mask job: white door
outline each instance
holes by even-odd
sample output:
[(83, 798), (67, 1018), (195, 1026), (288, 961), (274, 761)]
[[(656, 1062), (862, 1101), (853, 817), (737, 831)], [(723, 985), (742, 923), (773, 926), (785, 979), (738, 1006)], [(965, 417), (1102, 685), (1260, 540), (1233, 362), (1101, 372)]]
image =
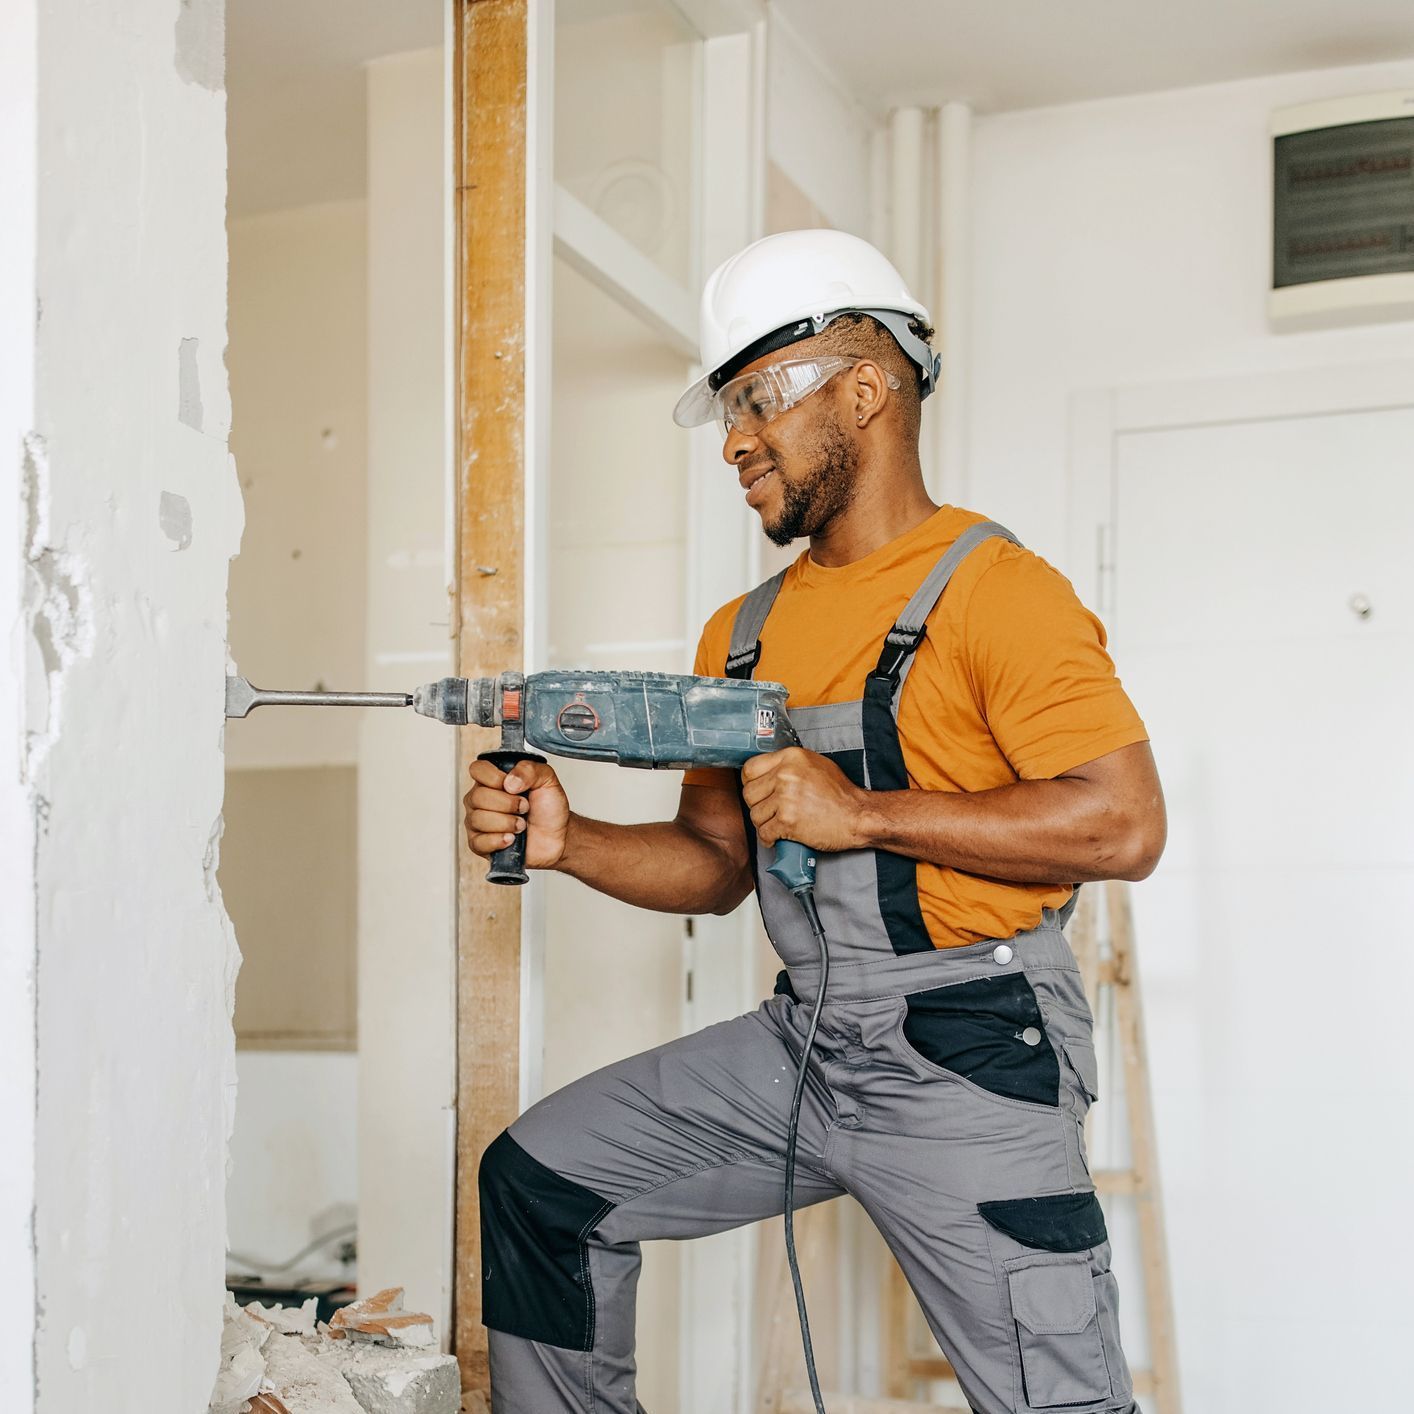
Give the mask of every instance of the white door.
[(1138, 889), (1136, 906), (1186, 1408), (1212, 1414), (1407, 1408), (1408, 1273), (1414, 1266), (1414, 1233), (1406, 1219), (1414, 1162), (1414, 395), (1402, 406), (1306, 413), (1297, 397), (1285, 415), (1113, 430), (1114, 594), (1108, 617), (1120, 671), (1150, 729), (1170, 808), (1170, 842), (1157, 875)]

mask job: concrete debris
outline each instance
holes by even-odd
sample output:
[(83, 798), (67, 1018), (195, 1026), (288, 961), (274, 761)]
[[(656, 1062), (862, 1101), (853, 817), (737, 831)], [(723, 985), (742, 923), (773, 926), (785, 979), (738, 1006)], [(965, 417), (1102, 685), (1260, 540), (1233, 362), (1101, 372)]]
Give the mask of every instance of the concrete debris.
[(403, 1289), (391, 1288), (336, 1312), (329, 1326), (316, 1322), (317, 1302), (312, 1298), (298, 1308), (252, 1303), (242, 1310), (229, 1296), (225, 1309), (219, 1370), (208, 1414), (460, 1414), (460, 1377), (456, 1358), (436, 1352), (431, 1317), (402, 1311)]
[(276, 1305), (266, 1308), (258, 1302), (251, 1303), (244, 1308), (246, 1314), (267, 1323), (282, 1334), (316, 1335), (317, 1297), (310, 1297), (301, 1307), (293, 1308)]
[[(366, 1414), (338, 1369), (322, 1359), (304, 1344), (307, 1338), (297, 1336), (273, 1336), (265, 1347), (266, 1368), (261, 1390), (275, 1394), (286, 1407), (289, 1414)], [(316, 1336), (310, 1343), (315, 1344), (320, 1339)]]
[(460, 1369), (454, 1356), (431, 1353), (421, 1354), (364, 1343), (344, 1342), (326, 1344), (320, 1352), (321, 1357), (339, 1368), (365, 1414), (460, 1414)]
[(429, 1314), (403, 1312), (403, 1288), (388, 1288), (335, 1312), (329, 1324), (331, 1337), (408, 1348), (425, 1348), (434, 1345), (433, 1324)]
[(243, 1312), (228, 1295), (223, 1317), (220, 1364), (209, 1408), (210, 1414), (248, 1414), (250, 1400), (260, 1389), (267, 1367), (262, 1351), (271, 1333), (271, 1326)]

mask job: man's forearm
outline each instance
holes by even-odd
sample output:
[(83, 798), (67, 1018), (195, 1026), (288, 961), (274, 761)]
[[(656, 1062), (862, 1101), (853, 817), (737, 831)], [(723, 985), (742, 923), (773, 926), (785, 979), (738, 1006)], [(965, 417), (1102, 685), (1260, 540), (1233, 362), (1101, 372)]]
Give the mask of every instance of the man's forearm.
[(734, 908), (751, 889), (744, 861), (735, 859), (724, 845), (678, 821), (624, 826), (575, 815), (570, 817), (564, 854), (555, 868), (610, 896), (642, 908), (671, 913), (725, 913)]
[(859, 823), (860, 844), (979, 875), (1023, 883), (1051, 883), (1144, 878), (1152, 869), (1163, 841), (1154, 839), (1144, 820), (1107, 803), (1082, 780), (1061, 779), (1025, 781), (980, 792), (958, 793), (918, 790), (864, 793)]

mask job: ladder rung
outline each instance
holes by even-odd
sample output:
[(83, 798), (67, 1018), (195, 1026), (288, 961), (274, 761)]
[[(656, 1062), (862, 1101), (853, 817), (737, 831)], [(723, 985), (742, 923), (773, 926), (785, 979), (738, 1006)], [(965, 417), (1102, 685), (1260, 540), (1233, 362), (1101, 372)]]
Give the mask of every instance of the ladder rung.
[(1096, 1190), (1099, 1194), (1114, 1195), (1142, 1195), (1148, 1193), (1148, 1187), (1136, 1170), (1096, 1170), (1092, 1175)]
[(956, 1378), (954, 1369), (942, 1355), (912, 1357), (907, 1361), (906, 1372), (909, 1377), (921, 1379), (939, 1379)]
[[(945, 1414), (949, 1411), (964, 1414), (964, 1405), (942, 1405), (881, 1397), (850, 1396), (826, 1392), (823, 1397), (830, 1414)], [(781, 1406), (781, 1414), (813, 1414), (814, 1406), (809, 1390), (790, 1390), (785, 1393)]]

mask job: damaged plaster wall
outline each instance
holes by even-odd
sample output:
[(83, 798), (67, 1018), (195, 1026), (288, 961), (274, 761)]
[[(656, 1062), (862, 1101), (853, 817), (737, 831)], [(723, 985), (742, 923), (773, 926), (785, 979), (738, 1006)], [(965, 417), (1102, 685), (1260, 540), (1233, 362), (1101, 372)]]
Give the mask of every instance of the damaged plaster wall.
[(34, 800), (23, 771), (25, 641), (22, 596), (26, 509), (20, 489), (34, 412), (35, 235), (38, 174), (35, 137), (37, 90), (37, 0), (10, 0), (0, 13), (0, 202), (5, 218), (0, 224), (0, 456), (4, 461), (0, 502), (0, 825), (0, 1035), (0, 1282), (0, 1386), (7, 1411), (30, 1414), (33, 1394), (34, 1259), (35, 962), (34, 854), (37, 829)]
[[(225, 101), (222, 89), (223, 0), (47, 0), (38, 16), (38, 323), (35, 416), (27, 463), (24, 605), (28, 689), (23, 755), (39, 829), (34, 886), (38, 956), (36, 1181), (37, 1405), (40, 1414), (188, 1414), (205, 1407), (218, 1361), (223, 1295), (226, 1151), (235, 1091), (230, 1007), (238, 955), (216, 884), (222, 790), (227, 563), (238, 547), (243, 512), (227, 446), (229, 407), (225, 367)], [(162, 1359), (132, 1322), (162, 1336)]]

